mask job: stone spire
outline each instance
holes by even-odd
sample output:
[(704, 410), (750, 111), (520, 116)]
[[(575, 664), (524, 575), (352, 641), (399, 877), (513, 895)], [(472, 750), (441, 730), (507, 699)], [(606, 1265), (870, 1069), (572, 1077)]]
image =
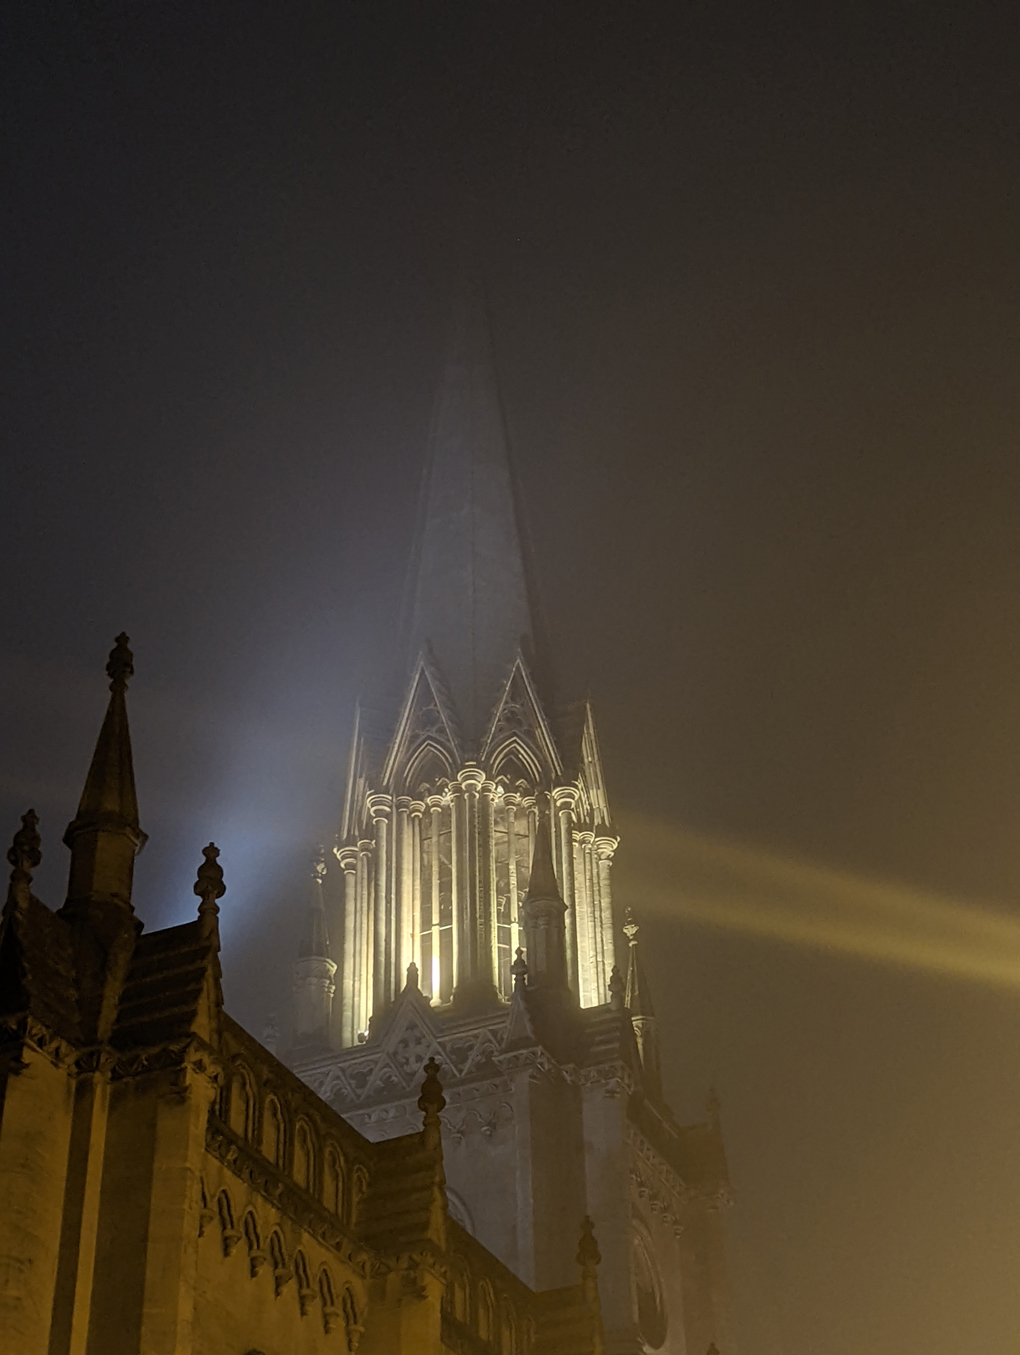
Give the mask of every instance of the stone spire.
[(528, 890), (522, 909), (527, 959), (527, 985), (529, 990), (540, 989), (566, 992), (568, 988), (565, 935), (566, 906), (560, 894), (553, 865), (549, 815), (548, 811), (539, 815)]
[(63, 841), (71, 850), (68, 895), (61, 913), (75, 919), (86, 916), (102, 931), (132, 914), (131, 897), (134, 859), (146, 841), (139, 822), (125, 695), (134, 664), (126, 633), (118, 636), (107, 665), (111, 694), (76, 816), (66, 830)]
[(532, 626), (526, 570), (508, 451), (507, 435), (495, 372), (490, 321), (479, 280), (466, 267), (454, 308), (453, 336), (433, 416), (409, 595), (409, 636), (412, 663), (421, 652), (429, 652), (446, 684), (468, 748), (477, 744), (518, 648), (529, 649)]
[(628, 967), (624, 1002), (630, 1013), (647, 1089), (657, 1099), (661, 1099), (661, 1078), (657, 1024), (647, 979), (644, 974), (638, 950), (639, 927), (629, 907), (623, 929), (629, 944)]
[(313, 863), (311, 875), (311, 895), (305, 915), (304, 924), (294, 975), (295, 1007), (295, 1038), (301, 1044), (327, 1043), (337, 965), (331, 956), (322, 888), (326, 868), (323, 850), (320, 846)]

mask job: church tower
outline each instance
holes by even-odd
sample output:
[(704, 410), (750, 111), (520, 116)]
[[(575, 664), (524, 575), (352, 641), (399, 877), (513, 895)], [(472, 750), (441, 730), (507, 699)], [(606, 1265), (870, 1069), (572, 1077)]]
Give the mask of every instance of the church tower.
[(628, 912), (625, 976), (618, 966), (611, 875), (616, 843), (591, 706), (553, 707), (537, 674), (531, 599), (487, 315), (465, 289), (433, 417), (410, 587), (408, 670), (403, 705), (386, 724), (358, 713), (342, 816), (330, 870), (337, 915), (327, 917), (316, 878), (295, 975), (297, 1022), (290, 1064), (307, 1083), (371, 1140), (408, 1133), (426, 1060), (439, 1061), (447, 1101), (442, 1126), (450, 1212), (524, 1281), (539, 1290), (563, 1284), (574, 1271), (578, 1223), (590, 1215), (603, 1258), (598, 1279), (610, 1355), (703, 1355), (714, 1343), (720, 1355), (734, 1351), (726, 1317), (721, 1213), (730, 1195), (717, 1113), (693, 1126), (679, 1126), (662, 1099), (655, 1018), (638, 951), (638, 928)]

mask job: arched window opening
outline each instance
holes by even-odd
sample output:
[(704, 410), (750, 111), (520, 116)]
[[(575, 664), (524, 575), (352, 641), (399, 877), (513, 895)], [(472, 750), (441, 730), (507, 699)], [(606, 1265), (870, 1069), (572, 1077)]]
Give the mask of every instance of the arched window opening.
[(259, 1229), (253, 1212), (249, 1210), (244, 1216), (243, 1225), (243, 1231), (249, 1255), (250, 1274), (254, 1278), (260, 1273), (267, 1259), (261, 1245)]
[(336, 1307), (335, 1292), (332, 1279), (327, 1269), (323, 1267), (319, 1274), (319, 1292), (322, 1305), (323, 1324), (326, 1334), (332, 1333), (336, 1328), (341, 1317), (340, 1310)]
[(459, 1321), (466, 1324), (469, 1319), (469, 1287), (463, 1261), (457, 1260), (454, 1266), (451, 1278), (451, 1288), (450, 1305), (454, 1317)]
[(227, 1102), (226, 1111), (223, 1117), (233, 1131), (245, 1140), (250, 1140), (252, 1136), (252, 1127), (254, 1098), (250, 1081), (246, 1073), (238, 1069), (225, 1089)]
[(450, 1001), (453, 991), (452, 824), (452, 809), (449, 803), (443, 803), (438, 796), (430, 796), (422, 819), (421, 832), (421, 946), (422, 962), (420, 980), (422, 991), (436, 1005)]
[(293, 1270), (288, 1266), (282, 1238), (278, 1231), (274, 1230), (270, 1236), (269, 1245), (269, 1257), (273, 1272), (276, 1295), (280, 1295), (288, 1282), (293, 1278)]
[(513, 1311), (508, 1304), (503, 1304), (501, 1312), (499, 1349), (501, 1355), (518, 1355), (516, 1336), (516, 1324)]
[(419, 747), (408, 763), (404, 778), (406, 787), (416, 793), (420, 793), (436, 787), (438, 783), (450, 778), (452, 770), (448, 757), (434, 744), (426, 743)]
[(511, 967), (517, 947), (523, 945), (523, 934), (520, 923), (520, 909), (527, 892), (533, 847), (533, 829), (531, 815), (527, 807), (518, 803), (518, 797), (512, 793), (496, 804), (493, 827), (493, 842), (495, 873), (495, 908), (497, 984), (501, 996), (508, 1001), (512, 995), (513, 985)]
[(666, 1341), (668, 1322), (661, 1279), (650, 1240), (643, 1229), (636, 1224), (633, 1239), (633, 1291), (635, 1315), (639, 1331), (647, 1349), (654, 1351), (662, 1348)]
[(282, 1115), (278, 1103), (274, 1097), (269, 1097), (266, 1102), (263, 1118), (262, 1151), (265, 1157), (276, 1166), (282, 1166), (284, 1141)]
[(302, 1251), (297, 1250), (294, 1257), (294, 1272), (297, 1283), (300, 1308), (302, 1316), (306, 1316), (311, 1310), (316, 1298), (316, 1291), (312, 1286), (306, 1257)]
[(488, 1284), (484, 1281), (479, 1285), (478, 1294), (477, 1317), (477, 1328), (479, 1336), (485, 1341), (491, 1341), (494, 1333), (494, 1314), (492, 1294)]
[(346, 1337), (349, 1350), (355, 1350), (363, 1330), (358, 1321), (358, 1310), (353, 1293), (348, 1286), (343, 1292), (341, 1305)]
[(234, 1251), (241, 1237), (241, 1233), (235, 1226), (232, 1204), (226, 1190), (221, 1190), (217, 1198), (217, 1211), (219, 1215), (224, 1255), (229, 1257)]
[(343, 1207), (343, 1184), (342, 1171), (338, 1154), (335, 1148), (331, 1145), (326, 1152), (324, 1160), (323, 1183), (323, 1201), (327, 1208), (338, 1217), (342, 1217)]
[(360, 1165), (355, 1168), (353, 1179), (351, 1197), (351, 1216), (350, 1220), (352, 1224), (357, 1221), (363, 1199), (367, 1191), (368, 1181), (367, 1173), (364, 1167)]
[(306, 1123), (299, 1122), (294, 1137), (294, 1178), (299, 1186), (305, 1190), (311, 1192), (314, 1184), (314, 1156), (311, 1135)]

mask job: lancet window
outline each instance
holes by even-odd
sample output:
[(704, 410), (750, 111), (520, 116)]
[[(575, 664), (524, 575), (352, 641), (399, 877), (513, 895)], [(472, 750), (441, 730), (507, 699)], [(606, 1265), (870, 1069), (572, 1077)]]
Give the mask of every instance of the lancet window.
[(421, 979), (423, 992), (435, 1002), (448, 1002), (452, 996), (454, 984), (453, 831), (453, 810), (448, 798), (434, 795), (428, 797), (421, 830)]
[(522, 804), (522, 796), (512, 791), (498, 798), (494, 808), (493, 827), (493, 843), (495, 888), (494, 915), (496, 982), (501, 996), (508, 1000), (512, 994), (511, 966), (517, 946), (522, 944), (520, 926), (520, 908), (527, 891), (533, 847), (534, 827), (533, 796)]

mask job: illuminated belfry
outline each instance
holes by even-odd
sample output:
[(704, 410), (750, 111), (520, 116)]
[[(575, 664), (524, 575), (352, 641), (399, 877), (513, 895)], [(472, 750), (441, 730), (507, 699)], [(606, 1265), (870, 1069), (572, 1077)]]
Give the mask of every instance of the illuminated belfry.
[(614, 957), (610, 869), (615, 846), (591, 712), (583, 705), (555, 726), (541, 701), (529, 660), (534, 655), (528, 584), (484, 314), (464, 306), (436, 408), (411, 587), (410, 678), (398, 720), (380, 757), (358, 722), (337, 853), (344, 872), (344, 929), (338, 1037), (342, 1045), (354, 1045), (402, 989), (410, 963), (418, 968), (422, 990), (434, 1005), (479, 1006), (511, 999), (513, 954), (523, 942), (519, 912), (527, 887), (539, 813), (551, 802), (554, 858), (567, 913), (567, 953), (571, 986), (585, 1008), (606, 1002)]
[(680, 1127), (662, 1101), (656, 1023), (637, 951), (637, 926), (629, 917), (627, 978), (617, 968), (611, 872), (616, 845), (592, 712), (586, 701), (564, 709), (550, 703), (541, 647), (536, 646), (528, 575), (485, 310), (465, 287), (433, 416), (410, 579), (403, 701), (389, 716), (365, 706), (356, 721), (340, 827), (322, 901), (313, 893), (295, 976), (295, 1034), (288, 1061), (303, 1079), (371, 1140), (406, 1133), (427, 1058), (438, 1060), (448, 1104), (442, 1117), (446, 1187), (451, 1214), (525, 1282), (540, 1289), (561, 1285), (573, 1272), (579, 1221), (590, 1214), (602, 1254), (599, 1281), (609, 1355), (703, 1355), (712, 1343), (729, 1355), (721, 1218), (729, 1188), (718, 1120)]

